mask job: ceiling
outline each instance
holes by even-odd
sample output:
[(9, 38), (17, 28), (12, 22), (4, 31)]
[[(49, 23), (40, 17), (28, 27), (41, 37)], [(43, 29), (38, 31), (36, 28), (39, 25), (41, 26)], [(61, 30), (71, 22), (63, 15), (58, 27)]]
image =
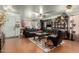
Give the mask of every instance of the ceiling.
[[(45, 14), (47, 14), (46, 17), (50, 17), (53, 16), (51, 17), (56, 16), (62, 14), (64, 11), (65, 13), (66, 7), (66, 5), (12, 5), (12, 7), (15, 11), (17, 13), (21, 14), (22, 16), (30, 18), (31, 17), (32, 18), (36, 18), (35, 14), (33, 13), (40, 13), (40, 7), (42, 9), (42, 13)], [(79, 14), (79, 5), (74, 5), (73, 4), (72, 9), (71, 15), (74, 15)], [(4, 10), (3, 6), (5, 5), (0, 5), (0, 9), (3, 10)]]

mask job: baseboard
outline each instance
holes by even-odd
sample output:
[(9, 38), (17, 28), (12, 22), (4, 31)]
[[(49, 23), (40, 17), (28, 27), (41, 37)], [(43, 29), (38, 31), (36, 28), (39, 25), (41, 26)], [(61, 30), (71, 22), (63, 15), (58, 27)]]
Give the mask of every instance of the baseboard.
[(6, 39), (17, 38), (20, 36), (12, 36), (10, 37), (5, 37)]

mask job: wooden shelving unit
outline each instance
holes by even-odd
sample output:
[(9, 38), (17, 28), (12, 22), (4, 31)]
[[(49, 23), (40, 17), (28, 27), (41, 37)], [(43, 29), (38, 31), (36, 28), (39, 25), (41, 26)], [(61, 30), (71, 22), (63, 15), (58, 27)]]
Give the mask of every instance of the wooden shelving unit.
[[(42, 28), (43, 30), (48, 28), (49, 26), (53, 32), (55, 30), (60, 30), (62, 32), (66, 32), (66, 34), (69, 38), (68, 33), (68, 22), (69, 16), (68, 18), (67, 14), (59, 16), (56, 18), (55, 19), (53, 22), (52, 19), (48, 20), (50, 19), (44, 20), (43, 19), (41, 23), (42, 25), (43, 24), (42, 26), (41, 24), (41, 30)], [(46, 27), (44, 27), (44, 25), (44, 23), (46, 23)]]

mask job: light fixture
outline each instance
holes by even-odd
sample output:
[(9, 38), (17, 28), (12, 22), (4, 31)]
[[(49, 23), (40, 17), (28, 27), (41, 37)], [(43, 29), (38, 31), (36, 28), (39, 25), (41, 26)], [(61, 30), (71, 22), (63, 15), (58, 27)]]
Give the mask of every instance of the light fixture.
[(68, 13), (71, 13), (72, 11), (72, 5), (67, 5), (66, 8), (66, 10), (64, 10)]
[(72, 7), (72, 5), (67, 5), (66, 7), (67, 9), (71, 9)]

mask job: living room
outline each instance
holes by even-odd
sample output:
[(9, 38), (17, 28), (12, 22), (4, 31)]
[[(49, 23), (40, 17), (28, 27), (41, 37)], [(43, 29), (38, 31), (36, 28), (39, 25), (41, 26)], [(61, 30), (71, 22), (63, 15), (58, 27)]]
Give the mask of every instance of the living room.
[(6, 53), (70, 53), (79, 52), (79, 36), (78, 38), (79, 34), (79, 10), (78, 12), (79, 8), (79, 5), (0, 5), (0, 33), (1, 31), (0, 36), (0, 49), (3, 54), (3, 52)]

